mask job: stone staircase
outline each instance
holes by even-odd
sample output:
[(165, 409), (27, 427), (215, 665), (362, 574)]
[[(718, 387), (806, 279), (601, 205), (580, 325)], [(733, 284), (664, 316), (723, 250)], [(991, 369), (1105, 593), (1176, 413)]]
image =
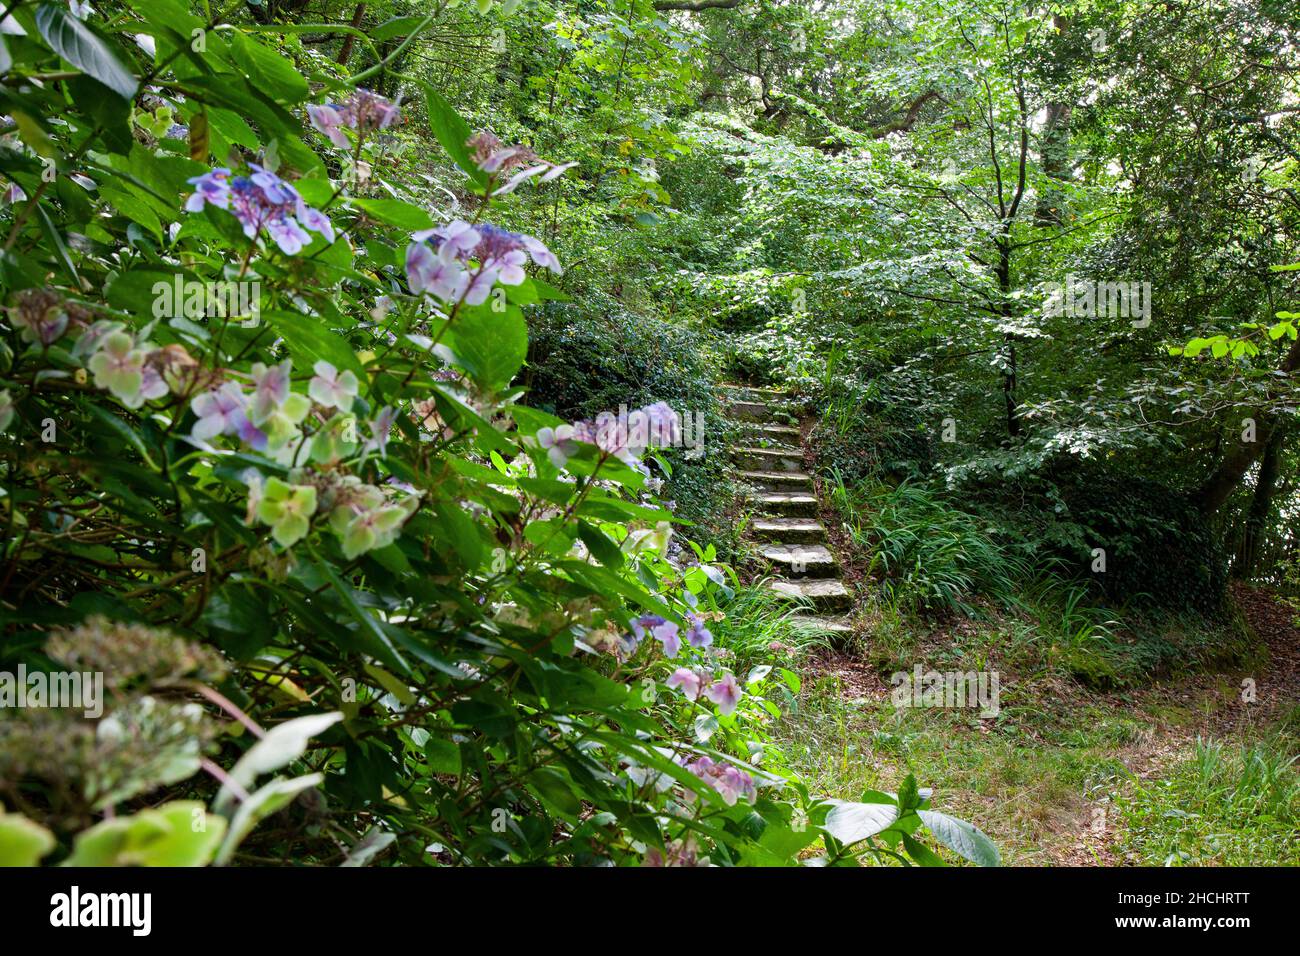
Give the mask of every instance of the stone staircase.
[(842, 615), (851, 606), (851, 594), (842, 581), (836, 558), (828, 548), (826, 530), (818, 518), (818, 507), (811, 476), (804, 472), (801, 432), (779, 405), (786, 395), (782, 390), (725, 384), (720, 389), (725, 411), (745, 435), (730, 451), (736, 479), (754, 489), (758, 514), (749, 529), (765, 562), (776, 576), (768, 584), (773, 591), (811, 607), (812, 614), (798, 614), (795, 619), (812, 629), (832, 635), (846, 635), (852, 630)]

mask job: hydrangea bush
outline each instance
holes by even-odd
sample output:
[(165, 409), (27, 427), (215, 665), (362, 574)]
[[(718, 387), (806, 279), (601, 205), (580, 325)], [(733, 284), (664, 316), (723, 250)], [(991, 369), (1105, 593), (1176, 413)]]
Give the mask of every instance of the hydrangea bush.
[[(0, 718), (4, 844), (19, 862), (196, 863), (283, 858), (326, 864), (366, 859), (431, 864), (547, 862), (637, 864), (852, 862), (861, 854), (936, 862), (912, 837), (928, 810), (916, 786), (846, 805), (816, 798), (788, 776), (764, 729), (799, 686), (785, 668), (732, 672), (708, 625), (723, 616), (736, 577), (694, 542), (687, 561), (668, 558), (674, 518), (654, 497), (655, 448), (677, 440), (678, 412), (659, 402), (626, 416), (567, 422), (530, 407), (516, 380), (529, 346), (524, 309), (564, 297), (549, 281), (563, 265), (543, 240), (496, 225), (499, 206), (525, 189), (551, 189), (573, 167), (472, 129), (418, 77), (402, 81), (419, 95), (401, 103), (317, 73), (305, 78), (273, 33), (202, 19), (177, 0), (130, 0), (84, 22), (56, 3), (15, 4), (3, 51), (10, 78), (3, 90), (3, 335), (0, 341), (1, 662), (106, 669), (114, 695), (98, 724), (64, 711)], [(470, 208), (455, 215), (407, 201), (401, 170), (384, 166), (385, 136), (428, 134), (463, 171)], [(973, 828), (931, 813), (934, 836), (969, 857)], [(112, 782), (90, 771), (101, 751), (124, 763)], [(264, 838), (255, 824), (281, 810), (286, 822)], [(160, 308), (159, 290), (182, 289), (185, 300)], [(82, 755), (51, 766), (51, 744)]]

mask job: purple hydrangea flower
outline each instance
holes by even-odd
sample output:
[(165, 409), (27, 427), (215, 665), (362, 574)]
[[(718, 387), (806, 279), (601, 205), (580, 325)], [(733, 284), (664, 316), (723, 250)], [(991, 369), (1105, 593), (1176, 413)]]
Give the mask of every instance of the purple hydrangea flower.
[(245, 444), (259, 450), (266, 447), (268, 437), (249, 421), (247, 414), (248, 401), (239, 384), (228, 382), (216, 388), (198, 395), (191, 401), (191, 409), (198, 418), (191, 435), (197, 440), (206, 441), (221, 435), (232, 435), (237, 437)]
[(204, 175), (187, 180), (197, 188), (184, 205), (186, 211), (199, 212), (208, 204), (232, 213), (240, 222), (247, 237), (256, 238), (263, 229), (285, 254), (294, 255), (311, 242), (309, 231), (319, 233), (329, 242), (336, 240), (331, 221), (321, 212), (307, 205), (293, 186), (268, 170), (256, 164), (250, 164), (251, 175), (234, 177), (229, 169), (217, 167)]
[(198, 395), (191, 401), (191, 408), (198, 419), (192, 431), (193, 437), (205, 441), (220, 435), (234, 434), (242, 421), (246, 420), (246, 399), (237, 383), (227, 382), (219, 387)]
[(427, 292), (445, 302), (459, 301), (468, 287), (469, 277), (465, 270), (455, 261), (447, 261), (433, 251), (427, 243), (421, 241), (408, 244), (405, 263), (409, 286), (414, 293)]
[(647, 632), (662, 644), (664, 652), (669, 658), (675, 658), (680, 650), (679, 626), (675, 623), (667, 620), (660, 615), (644, 615), (632, 620), (632, 629), (637, 641), (642, 640)]
[(540, 240), (488, 224), (474, 226), (460, 219), (443, 226), (414, 233), (406, 254), (406, 268), (409, 285), (414, 292), (428, 292), (444, 302), (464, 302), (470, 305), (479, 305), (486, 301), (496, 283), (519, 285), (526, 279), (524, 268), (530, 260), (555, 272), (561, 272), (559, 261)]
[(713, 642), (713, 636), (700, 617), (692, 613), (687, 613), (688, 622), (687, 641), (692, 647), (703, 648), (710, 646)]
[(191, 178), (186, 181), (196, 187), (195, 191), (187, 200), (183, 208), (188, 212), (201, 212), (207, 203), (224, 210), (229, 208), (229, 180), (232, 170), (222, 167), (218, 167), (198, 177)]

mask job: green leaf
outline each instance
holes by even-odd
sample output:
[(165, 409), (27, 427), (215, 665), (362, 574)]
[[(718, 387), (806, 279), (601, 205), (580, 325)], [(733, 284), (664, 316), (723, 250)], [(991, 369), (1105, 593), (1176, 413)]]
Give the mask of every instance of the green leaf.
[(918, 814), (927, 828), (931, 831), (939, 842), (964, 858), (981, 866), (992, 867), (1001, 865), (998, 850), (991, 840), (972, 824), (936, 811), (919, 809)]
[(902, 841), (908, 855), (919, 865), (923, 867), (942, 867), (947, 866), (941, 858), (910, 835), (902, 834)]
[(273, 310), (264, 310), (259, 314), (284, 338), (297, 369), (309, 369), (319, 360), (326, 360), (340, 370), (350, 369), (362, 379), (366, 378), (366, 372), (357, 357), (354, 349), (349, 346), (345, 338), (325, 325), (320, 318), (287, 311)]
[(425, 744), (425, 755), (431, 770), (435, 773), (459, 776), (462, 768), (462, 762), (459, 746), (454, 742), (431, 737)]
[(153, 866), (170, 867), (202, 866), (209, 862), (226, 832), (227, 820), (217, 815), (208, 813), (202, 803), (195, 801), (172, 801), (156, 809), (142, 811), (132, 816), (106, 820), (79, 834), (75, 841), (73, 854), (62, 865), (78, 867)]
[(900, 811), (894, 804), (840, 802), (835, 804), (827, 815), (824, 828), (834, 838), (847, 846), (887, 830), (897, 819)]
[(370, 34), (372, 39), (377, 42), (391, 39), (396, 37), (409, 35), (415, 27), (422, 23), (427, 18), (423, 15), (398, 16), (388, 20), (373, 29)]
[(426, 211), (405, 201), (390, 199), (374, 199), (352, 198), (348, 202), (372, 218), (411, 232), (427, 229), (433, 227), (433, 221)]
[(296, 103), (305, 99), (310, 91), (307, 82), (289, 59), (238, 32), (229, 33), (233, 57), (237, 64), (244, 69), (259, 88), (281, 102)]
[(509, 305), (504, 312), (494, 312), (489, 303), (463, 311), (452, 326), (451, 347), (459, 362), (476, 382), (486, 390), (495, 391), (507, 385), (522, 366), (527, 354), (528, 342), (526, 321), (518, 308)]
[(394, 696), (398, 701), (407, 706), (415, 705), (416, 699), (407, 684), (387, 671), (375, 664), (368, 662), (364, 664), (365, 671), (378, 682), (383, 689)]
[(483, 558), (483, 545), (477, 525), (464, 509), (454, 502), (441, 501), (434, 504), (434, 510), (439, 526), (438, 530), (456, 552), (467, 570), (474, 571), (481, 565)]
[(41, 858), (53, 849), (56, 841), (51, 833), (43, 827), (19, 814), (0, 814), (0, 867), (35, 867)]
[(310, 740), (344, 718), (341, 712), (331, 712), (292, 719), (274, 727), (242, 756), (229, 773), (228, 782), (224, 783), (213, 802), (214, 810), (223, 814), (236, 797), (232, 783), (247, 790), (259, 775), (280, 769), (300, 757), (306, 752)]
[(131, 427), (115, 415), (96, 404), (87, 405), (87, 411), (112, 433), (119, 438), (129, 447), (139, 454), (143, 461), (153, 468), (157, 468), (150, 456), (137, 429)]
[(328, 562), (313, 554), (315, 558), (313, 565), (329, 582), (355, 620), (363, 627), (370, 636), (378, 641), (392, 657), (397, 666), (409, 674), (410, 667), (397, 651), (389, 637), (374, 616), (369, 613), (358, 601), (352, 587), (342, 580)]
[(487, 175), (478, 169), (466, 144), (472, 135), (472, 131), (466, 122), (430, 84), (424, 83), (430, 125), (432, 132), (455, 163), (481, 188), (487, 185)]
[(110, 89), (125, 100), (132, 101), (138, 89), (136, 78), (120, 61), (106, 42), (62, 8), (46, 3), (38, 6), (35, 17), (36, 28), (53, 50), (66, 60)]
[(610, 568), (617, 569), (623, 565), (623, 554), (620, 548), (601, 531), (584, 521), (580, 521), (578, 525), (578, 533), (580, 538), (590, 551), (601, 563)]
[(101, 140), (113, 154), (127, 155), (135, 144), (130, 127), (131, 104), (113, 95), (103, 84), (89, 76), (82, 75), (67, 82), (73, 105), (105, 130)]
[(349, 868), (362, 867), (366, 865), (397, 839), (396, 834), (384, 831), (376, 827), (371, 827), (367, 832), (350, 850), (344, 862), (340, 864), (340, 868)]
[(582, 803), (574, 794), (566, 779), (557, 771), (547, 768), (540, 768), (529, 775), (528, 782), (541, 799), (554, 811), (569, 818), (575, 818), (582, 808)]
[(314, 773), (291, 779), (277, 778), (250, 795), (238, 808), (231, 820), (228, 831), (214, 862), (220, 865), (228, 861), (238, 846), (259, 821), (285, 807), (300, 793), (320, 784), (324, 778), (322, 773)]

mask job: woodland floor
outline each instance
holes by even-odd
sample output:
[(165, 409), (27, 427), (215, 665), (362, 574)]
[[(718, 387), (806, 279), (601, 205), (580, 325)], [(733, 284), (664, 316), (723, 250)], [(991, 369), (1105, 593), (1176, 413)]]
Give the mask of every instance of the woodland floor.
[[(1295, 615), (1264, 591), (1237, 584), (1232, 593), (1254, 639), (1253, 666), (1195, 673), (1120, 691), (1096, 691), (1068, 678), (1038, 675), (1003, 682), (1003, 716), (991, 721), (952, 711), (894, 709), (887, 670), (872, 653), (870, 637), (850, 650), (823, 650), (808, 661), (800, 711), (788, 718), (783, 734), (798, 769), (827, 792), (852, 799), (853, 787), (888, 787), (910, 768), (923, 786), (935, 787), (935, 807), (958, 813), (980, 826), (1000, 846), (1005, 865), (1130, 865), (1151, 862), (1151, 847), (1140, 853), (1125, 808), (1156, 795), (1176, 766), (1192, 759), (1197, 739), (1218, 741), (1236, 749), (1282, 726), (1294, 734), (1300, 721), (1300, 632), (1291, 625)], [(1217, 863), (1213, 842), (1174, 821), (1173, 836), (1145, 837), (1195, 847), (1188, 860)], [(920, 660), (946, 645), (959, 645), (969, 638), (964, 624), (927, 634), (914, 650)], [(1276, 835), (1259, 837), (1257, 863), (1280, 862)], [(1175, 793), (1169, 790), (1170, 805), (1156, 816), (1185, 816)], [(1256, 702), (1243, 703), (1242, 681), (1256, 680)]]

